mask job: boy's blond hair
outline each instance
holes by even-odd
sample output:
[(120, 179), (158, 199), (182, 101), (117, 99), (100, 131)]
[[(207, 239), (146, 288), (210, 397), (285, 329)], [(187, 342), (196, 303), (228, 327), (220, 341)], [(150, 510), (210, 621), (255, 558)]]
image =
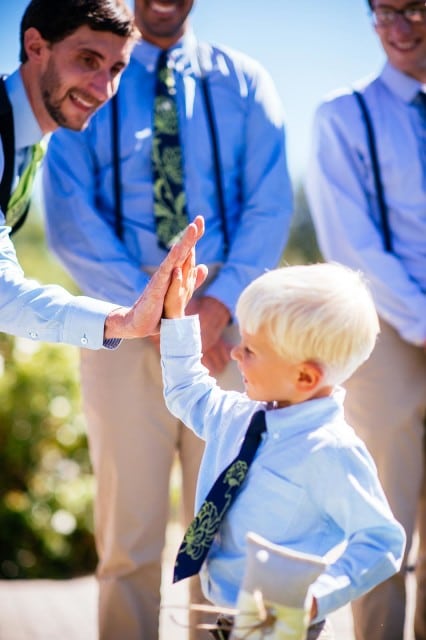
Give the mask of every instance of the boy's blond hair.
[(253, 335), (261, 328), (265, 331), (276, 352), (290, 362), (315, 362), (322, 367), (326, 384), (334, 385), (342, 383), (368, 358), (374, 347), (379, 330), (379, 323), (373, 300), (362, 274), (336, 263), (321, 263), (310, 265), (289, 266), (267, 272), (252, 282), (242, 293), (237, 303), (236, 314), (241, 329)]

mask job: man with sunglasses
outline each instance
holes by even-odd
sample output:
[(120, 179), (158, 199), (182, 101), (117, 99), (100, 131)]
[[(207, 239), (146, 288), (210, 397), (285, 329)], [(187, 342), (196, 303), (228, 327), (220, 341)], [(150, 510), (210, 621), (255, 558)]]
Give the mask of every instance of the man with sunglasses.
[(417, 525), (419, 545), (416, 562), (417, 592), (414, 627), (416, 640), (426, 640), (426, 482), (425, 459), (426, 369), (426, 7), (425, 1), (387, 0), (369, 0), (372, 21), (387, 59), (381, 74), (356, 84), (370, 118), (375, 144), (370, 143), (365, 115), (352, 90), (341, 91), (323, 102), (317, 111), (314, 124), (313, 145), (307, 180), (307, 192), (320, 245), (325, 257), (363, 271), (369, 279), (381, 322), (381, 334), (371, 357), (347, 383), (346, 411), (348, 419), (366, 443), (376, 461), (380, 478), (395, 516), (406, 528), (408, 546), (402, 571), (353, 604), (356, 640), (403, 640), (406, 605), (406, 576), (411, 541)]

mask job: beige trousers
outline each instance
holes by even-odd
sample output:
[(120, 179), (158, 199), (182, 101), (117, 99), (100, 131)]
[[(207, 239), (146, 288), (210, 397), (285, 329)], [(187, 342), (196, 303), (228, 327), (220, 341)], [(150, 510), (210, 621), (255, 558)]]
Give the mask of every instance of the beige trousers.
[[(97, 484), (95, 500), (95, 533), (99, 562), (97, 574), (99, 583), (99, 632), (101, 640), (157, 640), (160, 602), (161, 560), (169, 514), (169, 486), (171, 469), (177, 451), (182, 469), (182, 490), (184, 526), (193, 518), (195, 485), (204, 444), (166, 410), (163, 397), (159, 354), (148, 340), (132, 340), (122, 343), (116, 351), (81, 351), (81, 376), (84, 406), (88, 423), (89, 447)], [(233, 361), (218, 380), (223, 388), (241, 389), (243, 381)], [(198, 578), (191, 579), (191, 601), (199, 603), (202, 599)], [(229, 327), (225, 338), (234, 343), (238, 337), (237, 328)]]
[[(364, 441), (375, 460), (381, 482), (395, 516), (405, 528), (407, 540), (406, 560), (412, 541), (417, 519), (420, 538), (420, 547), (418, 557), (418, 592), (416, 616), (416, 640), (426, 640), (426, 581), (425, 464), (426, 367), (426, 353), (423, 348), (410, 345), (402, 340), (393, 328), (381, 321), (381, 334), (371, 357), (346, 384), (347, 392), (345, 403), (346, 418)], [(356, 640), (402, 640), (406, 608), (405, 561), (401, 571), (352, 604)]]

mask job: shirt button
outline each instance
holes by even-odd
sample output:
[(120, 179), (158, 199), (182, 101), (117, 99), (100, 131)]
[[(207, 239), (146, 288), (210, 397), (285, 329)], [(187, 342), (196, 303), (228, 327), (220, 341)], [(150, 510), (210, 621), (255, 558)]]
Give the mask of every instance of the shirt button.
[(33, 331), (30, 331), (29, 334), (30, 338), (33, 339), (37, 339), (38, 335), (37, 332)]
[(81, 343), (82, 345), (86, 345), (88, 344), (88, 340), (86, 336), (83, 336), (81, 339)]
[(276, 440), (280, 439), (279, 438), (279, 434), (278, 433), (274, 433), (273, 435), (273, 439)]

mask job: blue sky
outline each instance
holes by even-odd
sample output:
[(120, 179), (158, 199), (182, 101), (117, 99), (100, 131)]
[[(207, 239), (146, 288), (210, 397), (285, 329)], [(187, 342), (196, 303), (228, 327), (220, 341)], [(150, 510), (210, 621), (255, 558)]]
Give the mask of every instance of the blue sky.
[[(379, 70), (385, 58), (371, 24), (367, 9), (367, 0), (265, 0), (197, 0), (192, 13), (192, 21), (199, 38), (237, 48), (258, 59), (270, 72), (276, 84), (284, 106), (287, 122), (287, 148), (290, 171), (295, 180), (302, 176), (308, 153), (311, 123), (315, 107), (326, 93), (339, 87), (346, 86), (359, 78)], [(11, 72), (18, 64), (20, 18), (27, 4), (27, 0), (2, 0), (0, 11), (1, 72)]]

